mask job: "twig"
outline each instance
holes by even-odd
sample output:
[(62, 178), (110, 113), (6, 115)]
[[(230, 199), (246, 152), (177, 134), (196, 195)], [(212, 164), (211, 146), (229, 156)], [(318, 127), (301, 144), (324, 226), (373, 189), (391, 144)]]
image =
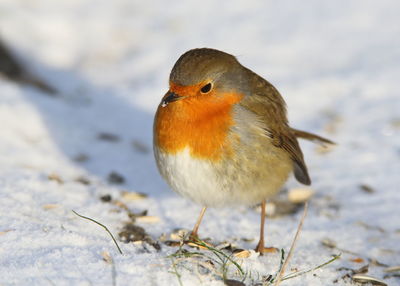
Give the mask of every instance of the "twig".
[(109, 234), (114, 242), (120, 253), (120, 254), (124, 254), (123, 253), (114, 237), (107, 227), (104, 225), (91, 218), (84, 216), (79, 214), (73, 210), (72, 211), (73, 213), (78, 216), (82, 218), (86, 219), (95, 223), (99, 225), (105, 229)]
[(297, 277), (298, 276), (308, 273), (323, 267), (333, 262), (341, 257), (341, 254), (337, 255), (334, 255), (334, 257), (328, 261), (315, 267), (311, 269), (298, 272), (289, 274), (286, 276), (282, 278), (282, 281)]
[(307, 214), (308, 206), (308, 202), (306, 202), (304, 206), (304, 209), (303, 214), (298, 226), (295, 236), (293, 240), (286, 259), (279, 273), (276, 281), (274, 285), (274, 286), (278, 286), (281, 282), (286, 268), (293, 254), (294, 249), (303, 225), (305, 218)]

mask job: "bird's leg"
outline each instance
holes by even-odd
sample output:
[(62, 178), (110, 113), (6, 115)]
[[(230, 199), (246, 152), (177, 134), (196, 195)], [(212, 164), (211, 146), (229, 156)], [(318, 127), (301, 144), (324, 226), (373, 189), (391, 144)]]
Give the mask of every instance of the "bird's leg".
[(190, 235), (190, 240), (197, 240), (198, 238), (198, 230), (200, 225), (205, 212), (207, 208), (205, 207), (203, 207), (198, 218), (196, 223)]
[(265, 213), (266, 201), (264, 200), (261, 205), (261, 216), (260, 235), (260, 239), (255, 249), (255, 251), (260, 253), (262, 255), (265, 249), (264, 242), (264, 231), (265, 217)]

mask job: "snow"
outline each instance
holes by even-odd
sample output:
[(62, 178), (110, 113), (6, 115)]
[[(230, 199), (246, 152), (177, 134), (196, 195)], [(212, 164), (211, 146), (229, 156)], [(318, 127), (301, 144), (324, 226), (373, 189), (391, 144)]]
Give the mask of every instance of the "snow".
[[(273, 83), (286, 99), (291, 126), (321, 134), (339, 143), (330, 153), (319, 154), (312, 143), (301, 142), (316, 193), (310, 202), (310, 209), (287, 272), (310, 269), (329, 260), (332, 254), (343, 253), (340, 259), (312, 273), (284, 281), (282, 285), (332, 285), (337, 278), (337, 285), (352, 285), (351, 281), (340, 277), (350, 272), (339, 268), (359, 269), (370, 257), (389, 266), (400, 265), (400, 191), (400, 97), (398, 89), (400, 74), (400, 22), (398, 15), (400, 4), (396, 1), (230, 1), (168, 1), (128, 1), (58, 0), (26, 1), (4, 0), (0, 3), (0, 36), (31, 71), (61, 91), (61, 96), (51, 97), (32, 87), (20, 85), (0, 77), (0, 285), (113, 285), (181, 285), (224, 285), (219, 275), (199, 273), (196, 259), (172, 259), (168, 256), (179, 249), (161, 244), (161, 252), (146, 244), (120, 242), (118, 234), (129, 220), (126, 210), (117, 205), (100, 201), (100, 197), (107, 194), (124, 203), (134, 214), (148, 209), (148, 215), (158, 217), (156, 222), (137, 221), (155, 241), (177, 228), (191, 229), (201, 207), (173, 193), (158, 174), (152, 154), (152, 123), (154, 112), (167, 87), (169, 71), (180, 54), (194, 47), (213, 47), (232, 53), (244, 64)], [(201, 237), (209, 237), (215, 242), (230, 241), (245, 249), (254, 249), (259, 229), (259, 213), (253, 209), (241, 208), (208, 210), (200, 230)], [(266, 221), (267, 245), (288, 250), (301, 216), (301, 211)], [(252, 251), (251, 257), (237, 260), (250, 275), (245, 282), (249, 285), (264, 275), (274, 274), (279, 267), (280, 253), (260, 257)], [(398, 285), (400, 280), (393, 275), (385, 278), (384, 267), (371, 264), (368, 274), (384, 280), (388, 285)], [(116, 236), (123, 253), (119, 254), (109, 235), (98, 225), (73, 214), (72, 210), (101, 222)], [(125, 198), (122, 191), (146, 193), (148, 198), (132, 201)], [(107, 179), (112, 171), (126, 178), (123, 185), (110, 184)], [(100, 133), (116, 134), (120, 140), (112, 141), (98, 139)], [(333, 240), (340, 249), (329, 249), (320, 242), (326, 238)], [(231, 264), (228, 278), (240, 280)], [(360, 190), (363, 183), (376, 191), (370, 194)], [(104, 251), (111, 255), (113, 263), (104, 262)], [(90, 180), (89, 185), (78, 182), (80, 176)], [(292, 178), (286, 187), (300, 187)], [(75, 159), (84, 153), (88, 161), (80, 162)], [(363, 258), (363, 263), (352, 262), (356, 258)]]

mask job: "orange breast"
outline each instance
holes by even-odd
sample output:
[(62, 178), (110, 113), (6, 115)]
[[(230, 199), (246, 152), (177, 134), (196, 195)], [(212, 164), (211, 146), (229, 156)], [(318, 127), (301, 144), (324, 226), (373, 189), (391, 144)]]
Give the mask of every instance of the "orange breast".
[(215, 90), (205, 95), (197, 94), (198, 87), (189, 87), (171, 86), (170, 90), (179, 94), (179, 95), (188, 97), (178, 101), (170, 103), (166, 107), (159, 106), (156, 114), (154, 126), (154, 136), (155, 144), (164, 151), (171, 154), (177, 153), (188, 147), (192, 156), (199, 158), (212, 160), (214, 161), (219, 160), (224, 152), (229, 152), (230, 146), (227, 140), (228, 130), (233, 123), (232, 112), (232, 105), (240, 101), (243, 95), (234, 93), (219, 93)]

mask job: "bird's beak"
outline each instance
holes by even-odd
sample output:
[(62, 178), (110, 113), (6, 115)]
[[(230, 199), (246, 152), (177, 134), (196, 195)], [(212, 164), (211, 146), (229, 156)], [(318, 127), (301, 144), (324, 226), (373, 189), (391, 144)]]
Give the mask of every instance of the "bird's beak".
[(180, 96), (174, 92), (168, 91), (165, 96), (164, 96), (162, 100), (161, 105), (163, 107), (167, 106), (169, 103), (177, 101), (181, 99), (185, 98), (185, 96)]

